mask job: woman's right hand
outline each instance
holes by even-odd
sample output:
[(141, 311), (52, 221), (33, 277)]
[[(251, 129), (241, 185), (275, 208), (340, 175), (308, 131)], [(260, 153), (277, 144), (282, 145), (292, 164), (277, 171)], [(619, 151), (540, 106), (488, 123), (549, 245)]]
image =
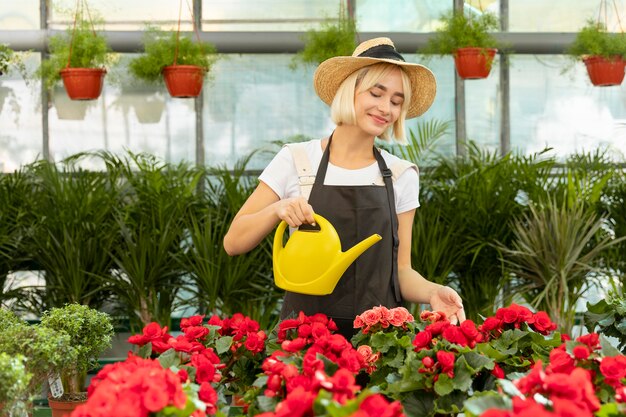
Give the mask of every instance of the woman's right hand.
[(294, 228), (304, 224), (315, 224), (313, 208), (304, 197), (297, 197), (293, 198), (282, 199), (276, 203), (276, 213), (280, 220), (284, 220), (289, 226)]

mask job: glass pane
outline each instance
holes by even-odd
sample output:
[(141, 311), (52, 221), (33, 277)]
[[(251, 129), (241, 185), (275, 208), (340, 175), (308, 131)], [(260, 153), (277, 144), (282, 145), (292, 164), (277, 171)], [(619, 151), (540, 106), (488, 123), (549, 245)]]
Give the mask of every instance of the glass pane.
[[(626, 29), (626, 0), (610, 0), (605, 2), (596, 0), (580, 0), (576, 1), (566, 0), (554, 0), (550, 1), (540, 0), (509, 0), (509, 25), (510, 31), (527, 32), (577, 32), (585, 23), (589, 19), (598, 20), (607, 24), (609, 30), (618, 32)], [(600, 11), (601, 2), (609, 6), (606, 10), (604, 6)], [(620, 30), (620, 18), (622, 29)]]
[(4, 1), (0, 2), (0, 28), (3, 30), (34, 30), (39, 29), (40, 25), (39, 14), (39, 0), (22, 0), (18, 1)]
[(170, 162), (195, 161), (195, 118), (194, 101), (190, 99), (172, 99), (161, 82), (155, 86), (142, 85), (135, 80), (121, 78), (120, 74), (125, 73), (124, 61), (129, 58), (130, 54), (125, 56), (120, 68), (112, 70), (105, 80), (105, 87), (99, 99), (85, 102), (69, 100), (62, 85), (55, 89), (52, 99), (53, 103), (49, 116), (50, 142), (50, 152), (55, 160), (83, 151), (104, 149), (120, 154), (125, 153), (127, 149), (133, 152), (147, 152)]
[[(292, 55), (231, 55), (217, 63), (214, 73), (214, 81), (205, 90), (205, 107), (204, 112), (206, 161), (207, 165), (226, 164), (230, 167), (241, 157), (264, 146), (269, 151), (256, 154), (248, 168), (253, 169), (262, 169), (278, 150), (278, 146), (269, 146), (274, 141), (291, 141), (307, 138), (319, 138), (327, 136), (334, 127), (328, 107), (316, 95), (312, 85), (314, 67), (293, 69), (288, 68)], [(428, 65), (436, 74), (438, 81), (438, 94), (433, 106), (420, 120), (436, 119), (444, 121), (454, 118), (452, 63), (444, 60), (433, 60)], [(442, 153), (454, 152), (454, 140), (452, 131), (449, 136), (439, 142)], [(409, 120), (406, 128), (415, 130), (418, 121)], [(420, 58), (415, 55), (405, 55), (407, 61), (418, 62)]]
[[(100, 16), (105, 20), (104, 30), (142, 30), (148, 24), (167, 30), (176, 30), (179, 17), (179, 1), (163, 0), (102, 0), (94, 1), (90, 0), (88, 4), (92, 16)], [(76, 0), (52, 0), (50, 10), (49, 25), (50, 29), (63, 29), (73, 24), (76, 4)], [(194, 30), (191, 21), (191, 0), (187, 0), (182, 2), (181, 25), (181, 30), (186, 31)], [(189, 7), (185, 2), (188, 1)]]
[(626, 155), (626, 102), (623, 87), (595, 87), (591, 85), (583, 63), (577, 63), (565, 75), (561, 72), (568, 64), (568, 59), (562, 56), (535, 56), (519, 55), (511, 58), (511, 147), (525, 153), (539, 152), (546, 147), (554, 148), (553, 153), (561, 158), (576, 152), (593, 150), (598, 147), (610, 146), (618, 157)]
[[(0, 172), (12, 172), (21, 166), (32, 162), (41, 157), (42, 151), (42, 127), (41, 102), (39, 95), (41, 87), (39, 82), (29, 81), (29, 86), (19, 74), (0, 75)], [(32, 72), (39, 66), (40, 59), (38, 54), (30, 54), (25, 61), (27, 71)]]
[(499, 56), (496, 55), (492, 69), (488, 77), (483, 79), (477, 79), (465, 80), (465, 95), (466, 129), (467, 139), (475, 142), (482, 148), (492, 151), (497, 151), (500, 147), (500, 116), (501, 108), (499, 94)]
[(203, 0), (202, 7), (203, 30), (208, 31), (294, 31), (305, 30), (317, 25), (326, 17), (334, 17), (338, 16), (340, 0), (257, 0), (253, 1), (245, 0)]
[(452, 1), (430, 0), (394, 0), (393, 3), (379, 0), (357, 0), (356, 5), (356, 18), (359, 31), (370, 32), (432, 32), (437, 25), (437, 21), (440, 15), (452, 9)]

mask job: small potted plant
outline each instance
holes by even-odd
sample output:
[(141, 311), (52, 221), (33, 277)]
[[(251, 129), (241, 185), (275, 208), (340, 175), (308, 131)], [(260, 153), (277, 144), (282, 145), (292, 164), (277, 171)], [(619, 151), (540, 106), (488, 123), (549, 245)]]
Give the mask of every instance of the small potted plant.
[(149, 26), (144, 35), (144, 53), (130, 61), (129, 66), (130, 73), (139, 79), (154, 83), (163, 78), (168, 91), (172, 97), (185, 98), (196, 97), (200, 94), (205, 76), (217, 59), (216, 49), (211, 43), (198, 41), (194, 41), (188, 37), (176, 32), (165, 32)]
[(624, 79), (626, 63), (626, 34), (622, 33), (614, 33), (608, 32), (605, 25), (601, 23), (589, 20), (585, 26), (579, 31), (574, 42), (570, 47), (568, 53), (576, 59), (581, 59), (585, 63), (588, 74), (591, 81), (594, 86), (611, 86), (620, 85)]
[(25, 359), (22, 355), (13, 356), (4, 352), (0, 352), (0, 415), (23, 415), (26, 411), (26, 404), (30, 402), (28, 390), (28, 385), (32, 375), (27, 371), (24, 363)]
[(0, 76), (10, 74), (14, 70), (16, 70), (25, 77), (26, 71), (24, 63), (24, 54), (22, 53), (16, 52), (12, 49), (6, 44), (0, 44)]
[(50, 38), (49, 42), (50, 58), (42, 61), (41, 66), (36, 75), (42, 78), (46, 86), (50, 89), (62, 79), (68, 96), (73, 100), (90, 100), (97, 99), (100, 95), (102, 90), (104, 77), (107, 71), (105, 67), (113, 63), (113, 56), (104, 36), (96, 32), (93, 28), (92, 22), (84, 20), (78, 17), (74, 26), (67, 29), (65, 34), (57, 35)]
[(442, 27), (437, 30), (435, 35), (429, 39), (427, 47), (421, 52), (442, 55), (453, 55), (457, 72), (460, 77), (466, 79), (476, 79), (485, 78), (489, 75), (498, 45), (497, 40), (489, 33), (498, 30), (499, 26), (497, 17), (490, 13), (485, 13), (475, 16), (451, 12), (441, 16)]
[[(40, 392), (43, 385), (50, 374), (55, 374), (75, 361), (77, 352), (70, 344), (70, 337), (63, 332), (59, 332), (39, 325), (30, 325), (16, 316), (8, 310), (2, 309), (0, 313), (0, 351), (14, 358), (23, 354), (25, 370), (30, 376), (24, 393), (21, 398), (23, 403), (18, 406), (32, 412), (32, 397)], [(1, 388), (0, 392), (4, 392)]]
[(300, 64), (306, 65), (311, 64), (316, 66), (327, 59), (337, 56), (350, 56), (356, 47), (357, 31), (356, 21), (350, 16), (346, 12), (342, 1), (340, 9), (338, 19), (326, 19), (319, 29), (309, 29), (303, 38), (305, 45), (304, 49), (297, 53), (290, 64), (290, 68), (294, 69)]
[(114, 331), (110, 316), (84, 305), (73, 303), (60, 308), (53, 308), (43, 313), (41, 320), (41, 326), (59, 333), (69, 335), (70, 344), (77, 353), (75, 360), (60, 370), (60, 378), (62, 382), (62, 395), (58, 397), (49, 396), (48, 402), (54, 413), (58, 407), (64, 410), (55, 416), (59, 417), (68, 414), (77, 406), (85, 402), (87, 397), (84, 387), (87, 371), (96, 368), (98, 364), (97, 360), (104, 350), (110, 347)]

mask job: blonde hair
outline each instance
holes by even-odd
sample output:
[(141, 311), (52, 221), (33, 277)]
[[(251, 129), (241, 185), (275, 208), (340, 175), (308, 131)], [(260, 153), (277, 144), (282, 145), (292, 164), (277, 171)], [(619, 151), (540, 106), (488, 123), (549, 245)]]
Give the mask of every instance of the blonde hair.
[(396, 69), (400, 69), (401, 74), (404, 98), (399, 116), (395, 123), (387, 128), (380, 136), (381, 139), (390, 140), (391, 135), (398, 142), (405, 143), (405, 122), (406, 116), (411, 100), (411, 89), (410, 80), (408, 76), (401, 67), (390, 63), (383, 62), (367, 66), (359, 70), (354, 72), (343, 81), (337, 91), (331, 104), (331, 118), (337, 125), (346, 124), (352, 125), (356, 123), (356, 117), (354, 105), (355, 95), (368, 90), (374, 86), (383, 78)]

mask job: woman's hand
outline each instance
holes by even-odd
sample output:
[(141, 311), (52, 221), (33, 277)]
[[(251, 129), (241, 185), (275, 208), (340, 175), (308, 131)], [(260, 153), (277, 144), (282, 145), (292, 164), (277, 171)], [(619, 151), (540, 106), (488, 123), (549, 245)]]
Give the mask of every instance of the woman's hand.
[(297, 227), (303, 224), (315, 224), (313, 208), (304, 197), (298, 197), (294, 198), (282, 199), (276, 203), (276, 214), (280, 219), (285, 221), (290, 227)]
[(446, 286), (440, 286), (430, 297), (430, 303), (433, 311), (440, 311), (444, 312), (452, 324), (459, 324), (466, 320), (461, 298), (454, 289)]

